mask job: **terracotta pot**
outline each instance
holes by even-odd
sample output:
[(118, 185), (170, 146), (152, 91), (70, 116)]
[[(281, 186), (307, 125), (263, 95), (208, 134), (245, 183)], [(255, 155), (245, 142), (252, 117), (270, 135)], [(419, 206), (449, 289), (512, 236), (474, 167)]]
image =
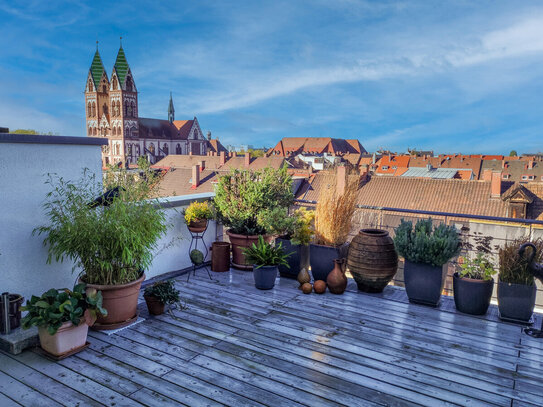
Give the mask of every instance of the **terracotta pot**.
[(212, 242), (212, 248), (211, 270), (217, 272), (224, 272), (229, 271), (230, 267), (230, 243), (226, 242)]
[(196, 219), (198, 220), (191, 221), (187, 226), (190, 231), (194, 233), (201, 233), (205, 231), (207, 227), (208, 220), (206, 219)]
[(141, 285), (145, 278), (145, 274), (143, 272), (141, 277), (134, 281), (126, 284), (118, 285), (107, 285), (87, 284), (87, 288), (93, 288), (102, 292), (103, 302), (103, 307), (107, 310), (108, 314), (106, 317), (102, 316), (98, 316), (96, 323), (93, 325), (93, 329), (102, 330), (107, 330), (116, 329), (130, 324), (137, 316), (137, 305), (139, 292)]
[(334, 267), (327, 277), (327, 283), (329, 291), (334, 294), (343, 294), (347, 286), (347, 278), (345, 275), (344, 264), (345, 266), (345, 259), (334, 259)]
[[(250, 247), (253, 243), (256, 244), (258, 243), (258, 235), (241, 235), (232, 233), (228, 230), (226, 233), (229, 237), (232, 247), (232, 266), (238, 269), (250, 271), (253, 270), (253, 265), (247, 263), (243, 254), (243, 249)], [(264, 240), (269, 243), (271, 240), (271, 236), (263, 236)]]
[(79, 325), (75, 326), (70, 322), (63, 323), (55, 335), (50, 335), (47, 330), (47, 327), (38, 327), (38, 331), (40, 342), (42, 349), (51, 354), (58, 357), (66, 354), (76, 349), (81, 348), (86, 344), (88, 330), (88, 326), (84, 318), (82, 319)]
[(357, 236), (352, 239), (349, 249), (347, 266), (358, 286), (358, 289), (365, 292), (381, 292), (392, 279), (396, 273), (398, 264), (398, 256), (392, 239), (387, 231), (378, 229), (362, 229)]
[(153, 296), (150, 296), (144, 295), (144, 298), (146, 302), (149, 313), (153, 315), (160, 315), (164, 313), (165, 306), (166, 305), (157, 298)]
[[(10, 325), (10, 329), (12, 330), (19, 327), (21, 318), (21, 312), (20, 308), (25, 298), (18, 294), (9, 294), (9, 303)], [(3, 302), (0, 300), (0, 332), (4, 332), (4, 322), (3, 318), (4, 312)]]

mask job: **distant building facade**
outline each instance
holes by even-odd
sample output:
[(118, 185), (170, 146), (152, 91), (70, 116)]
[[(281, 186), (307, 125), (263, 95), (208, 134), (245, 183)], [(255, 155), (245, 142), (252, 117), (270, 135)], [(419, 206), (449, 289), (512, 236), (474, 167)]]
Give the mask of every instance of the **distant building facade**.
[(206, 155), (208, 143), (204, 136), (196, 117), (191, 120), (175, 120), (175, 111), (171, 94), (170, 97), (167, 120), (144, 118), (139, 117), (138, 104), (138, 93), (132, 73), (121, 44), (110, 78), (109, 79), (97, 48), (88, 73), (85, 90), (86, 128), (88, 137), (107, 137), (109, 142), (102, 150), (102, 164), (134, 164), (140, 156), (147, 156), (152, 164), (170, 154), (193, 154)]

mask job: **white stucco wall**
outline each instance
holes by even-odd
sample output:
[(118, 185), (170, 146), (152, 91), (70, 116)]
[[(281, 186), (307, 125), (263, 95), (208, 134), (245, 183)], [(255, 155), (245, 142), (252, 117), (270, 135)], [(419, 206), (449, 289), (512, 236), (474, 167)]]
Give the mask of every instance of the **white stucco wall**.
[(55, 173), (68, 179), (79, 178), (83, 168), (88, 168), (92, 173), (101, 174), (101, 154), (100, 145), (23, 143), (0, 142), (0, 292), (7, 291), (24, 295), (28, 299), (32, 294), (39, 295), (50, 288), (72, 287), (77, 275), (72, 274), (72, 263), (46, 265), (47, 251), (42, 244), (43, 237), (32, 236), (32, 229), (47, 222), (42, 205), (50, 187), (44, 184), (47, 173)]
[[(200, 201), (209, 200), (215, 195), (211, 193), (197, 194), (166, 198), (160, 200), (168, 219), (172, 226), (168, 230), (167, 234), (158, 242), (158, 246), (153, 263), (146, 272), (146, 278), (149, 279), (170, 272), (184, 269), (192, 265), (189, 255), (189, 248), (191, 241), (191, 237), (182, 215), (183, 209), (187, 207), (192, 201)], [(210, 221), (204, 236), (205, 243), (210, 250), (212, 242), (216, 240), (216, 222)], [(196, 247), (205, 254), (201, 240)], [(205, 259), (207, 261), (211, 259), (210, 251), (208, 255)], [(203, 270), (196, 273), (207, 273)]]

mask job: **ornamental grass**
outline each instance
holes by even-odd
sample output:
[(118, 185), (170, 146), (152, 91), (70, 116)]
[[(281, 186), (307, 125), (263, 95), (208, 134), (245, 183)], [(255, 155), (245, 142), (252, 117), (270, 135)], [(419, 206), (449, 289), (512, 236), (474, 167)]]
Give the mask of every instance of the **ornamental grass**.
[(314, 240), (316, 244), (332, 246), (338, 246), (344, 244), (347, 240), (351, 227), (351, 221), (355, 210), (359, 184), (359, 176), (347, 175), (345, 189), (343, 194), (337, 194), (337, 177), (331, 174), (326, 181), (327, 186), (321, 189), (315, 212), (315, 229)]
[(521, 237), (507, 243), (499, 251), (499, 280), (506, 283), (530, 285), (534, 285), (534, 277), (529, 268), (528, 260), (531, 255), (531, 248), (526, 249), (524, 256), (520, 257), (518, 253), (519, 247), (523, 244), (529, 242), (533, 243), (536, 247), (537, 251), (533, 261), (537, 263), (543, 262), (543, 238), (531, 239), (527, 237)]

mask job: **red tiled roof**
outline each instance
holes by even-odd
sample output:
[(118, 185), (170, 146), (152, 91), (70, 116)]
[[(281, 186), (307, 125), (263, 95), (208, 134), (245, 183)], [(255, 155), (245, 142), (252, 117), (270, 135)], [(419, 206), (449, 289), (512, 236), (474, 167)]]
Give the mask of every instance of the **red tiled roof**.
[(400, 174), (406, 171), (399, 170), (403, 168), (407, 169), (409, 165), (410, 157), (409, 155), (399, 155), (395, 156), (384, 155), (377, 163), (378, 167), (375, 174), (386, 175), (402, 175)]
[(328, 137), (310, 137), (306, 138), (300, 137), (285, 137), (276, 144), (276, 146), (268, 150), (268, 154), (273, 154), (287, 156), (296, 155), (302, 153), (310, 153), (319, 154), (328, 153), (336, 155), (339, 154), (356, 153), (360, 154), (366, 152), (358, 140), (354, 140), (336, 139)]

